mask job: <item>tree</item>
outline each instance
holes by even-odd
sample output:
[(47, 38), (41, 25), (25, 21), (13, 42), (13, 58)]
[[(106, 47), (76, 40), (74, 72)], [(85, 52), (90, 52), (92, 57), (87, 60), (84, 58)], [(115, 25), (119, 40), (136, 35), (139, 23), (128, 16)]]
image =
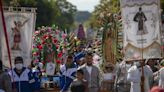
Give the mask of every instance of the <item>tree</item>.
[(67, 29), (68, 29), (73, 25), (74, 21), (74, 16), (76, 11), (77, 11), (75, 6), (68, 2), (69, 1), (63, 0), (57, 0), (56, 2), (60, 12), (60, 16), (55, 20), (59, 21), (57, 22), (56, 23), (61, 26), (62, 29), (66, 28)]
[(164, 0), (160, 0), (161, 6), (161, 10), (162, 8), (164, 12)]
[(90, 18), (91, 14), (90, 12), (86, 11), (78, 11), (75, 16), (75, 21), (79, 23), (83, 23), (82, 24), (88, 20)]
[(65, 0), (12, 0), (14, 1), (8, 0), (2, 0), (4, 1), (4, 5), (9, 6), (27, 7), (33, 7), (37, 8), (37, 14), (36, 25), (37, 27), (42, 26), (50, 26), (54, 24), (58, 25), (58, 26), (64, 30), (64, 29), (68, 29), (72, 26), (74, 22), (74, 18), (73, 17), (76, 11), (76, 7), (70, 3)]
[[(103, 25), (99, 25), (103, 22), (110, 22), (108, 20), (104, 20), (105, 17), (109, 17), (111, 13), (112, 14), (117, 13), (120, 11), (119, 2), (119, 0), (101, 0), (99, 5), (96, 6), (94, 12), (93, 11), (92, 16), (90, 21), (91, 23), (95, 24), (96, 25), (95, 26), (100, 27)], [(99, 23), (97, 24), (94, 23)]]

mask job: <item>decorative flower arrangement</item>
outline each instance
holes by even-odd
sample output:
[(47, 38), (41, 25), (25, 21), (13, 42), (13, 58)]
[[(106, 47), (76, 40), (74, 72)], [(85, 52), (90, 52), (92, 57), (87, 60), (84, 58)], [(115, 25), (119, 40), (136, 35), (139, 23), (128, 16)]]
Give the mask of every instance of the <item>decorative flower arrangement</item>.
[(66, 32), (59, 30), (59, 28), (55, 25), (51, 26), (53, 27), (44, 27), (44, 26), (39, 28), (34, 32), (33, 37), (33, 42), (32, 51), (33, 61), (34, 63), (41, 62), (45, 65), (48, 62), (53, 62), (57, 64), (60, 64), (64, 54), (66, 54), (69, 48), (69, 38)]

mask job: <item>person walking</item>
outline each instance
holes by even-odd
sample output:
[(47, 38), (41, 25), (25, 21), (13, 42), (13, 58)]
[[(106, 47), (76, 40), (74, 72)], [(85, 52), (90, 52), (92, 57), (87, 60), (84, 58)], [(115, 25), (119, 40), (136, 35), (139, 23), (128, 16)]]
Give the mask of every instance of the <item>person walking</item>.
[(159, 74), (159, 82), (158, 86), (164, 89), (164, 61), (163, 59), (160, 63), (161, 69), (160, 67)]
[(99, 92), (100, 88), (100, 73), (99, 68), (93, 65), (93, 54), (91, 53), (87, 53), (86, 56), (86, 64), (82, 67), (80, 68), (83, 70), (84, 74), (84, 79), (88, 81), (88, 86), (89, 92)]
[[(32, 83), (32, 88), (33, 92), (40, 92), (41, 84), (41, 79), (42, 73), (40, 68), (36, 63), (35, 67), (32, 68), (33, 77), (35, 81), (36, 82)], [(39, 63), (38, 62), (38, 64), (39, 64)]]
[(101, 83), (101, 92), (114, 92), (114, 85), (115, 75), (114, 68), (115, 68), (113, 64), (111, 63), (106, 63), (105, 66), (103, 75), (103, 79)]
[(79, 69), (80, 70), (77, 70), (76, 74), (76, 78), (71, 84), (71, 92), (88, 92), (88, 83), (84, 78), (84, 74), (83, 70)]
[(35, 81), (33, 78), (33, 74), (32, 74), (31, 70), (26, 67), (24, 67), (24, 65), (23, 58), (19, 56), (15, 58), (15, 68), (14, 68), (9, 72), (9, 76), (10, 75), (12, 80), (13, 88), (16, 92), (32, 92), (31, 86), (32, 88), (32, 83), (36, 82)]
[[(150, 88), (149, 84), (150, 86), (149, 82), (149, 78), (153, 76), (153, 72), (149, 67), (148, 65), (143, 65), (146, 63), (142, 61), (137, 61), (133, 63), (135, 64), (128, 70), (128, 74), (127, 78), (129, 82), (130, 80), (131, 84), (130, 92), (141, 92), (141, 86), (142, 84), (143, 86), (142, 81), (144, 81), (144, 92), (150, 92)], [(145, 73), (142, 73), (142, 69), (141, 66), (143, 66), (143, 72)], [(143, 74), (145, 75), (142, 75)]]
[(66, 64), (63, 65), (60, 70), (60, 75), (61, 73), (60, 80), (60, 92), (68, 92), (69, 91), (70, 85), (75, 78), (75, 76), (77, 69), (75, 64), (74, 64), (72, 55), (69, 55), (67, 58)]
[(131, 66), (132, 68), (133, 62), (131, 61), (125, 61), (123, 60), (118, 66), (117, 70), (116, 68), (116, 72), (115, 85), (114, 83), (115, 86), (114, 87), (116, 92), (130, 92), (130, 83), (127, 79), (128, 71)]
[[(156, 65), (157, 61), (152, 59), (149, 59), (145, 61), (145, 64), (149, 66), (149, 68), (153, 71), (153, 75), (155, 75), (158, 71), (159, 70)], [(154, 80), (154, 77), (151, 77), (150, 81), (149, 79), (150, 88), (151, 88), (156, 84), (158, 84), (158, 81)]]
[(3, 65), (1, 59), (0, 61), (0, 92), (12, 92), (12, 85), (10, 77), (7, 72), (4, 72), (3, 69)]

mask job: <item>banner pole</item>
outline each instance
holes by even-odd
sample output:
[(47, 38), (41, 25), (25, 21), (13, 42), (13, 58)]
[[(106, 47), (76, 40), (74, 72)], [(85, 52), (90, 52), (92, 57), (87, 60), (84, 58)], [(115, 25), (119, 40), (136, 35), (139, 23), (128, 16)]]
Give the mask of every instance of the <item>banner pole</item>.
[(11, 57), (10, 52), (8, 39), (7, 30), (4, 16), (3, 5), (2, 7), (3, 3), (2, 5), (2, 0), (0, 0), (0, 8), (2, 21), (3, 28), (6, 41), (7, 48), (9, 61), (10, 67), (12, 69)]
[(144, 92), (144, 85), (145, 87), (144, 83), (145, 79), (144, 81), (144, 61), (143, 57), (144, 59), (143, 54), (143, 46), (144, 42), (142, 41), (143, 37), (143, 34), (141, 34), (141, 42), (142, 40), (141, 45), (141, 74), (142, 72), (141, 79), (141, 92)]
[[(2, 0), (0, 0), (0, 8), (2, 21), (3, 29), (5, 36), (5, 37), (7, 48), (8, 55), (10, 67), (11, 71), (13, 67), (12, 66), (11, 56), (10, 51), (8, 39), (7, 30), (4, 16), (3, 5), (2, 7), (3, 3), (2, 5)], [(12, 70), (11, 73), (12, 78), (11, 78), (14, 82), (14, 78), (13, 75), (14, 77)], [(15, 82), (13, 85), (14, 91), (15, 92)]]

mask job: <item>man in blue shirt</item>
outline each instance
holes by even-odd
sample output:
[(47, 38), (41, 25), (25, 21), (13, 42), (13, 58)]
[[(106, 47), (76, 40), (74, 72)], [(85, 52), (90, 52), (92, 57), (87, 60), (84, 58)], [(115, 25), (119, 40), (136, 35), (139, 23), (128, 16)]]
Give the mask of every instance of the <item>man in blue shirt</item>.
[(41, 77), (42, 73), (40, 68), (37, 64), (34, 68), (32, 68), (33, 77), (35, 81), (36, 82), (32, 83), (32, 88), (33, 92), (40, 92), (41, 84)]
[(32, 92), (31, 87), (33, 85), (31, 85), (35, 80), (33, 79), (33, 75), (32, 73), (28, 68), (24, 67), (23, 62), (23, 58), (21, 57), (16, 57), (15, 60), (15, 68), (10, 71), (9, 74), (10, 74), (13, 86), (13, 87), (16, 91), (17, 92)]
[(70, 54), (67, 58), (66, 64), (61, 67), (60, 71), (61, 75), (60, 80), (60, 90), (61, 88), (60, 92), (64, 92), (68, 91), (68, 90), (70, 86), (70, 85), (75, 78), (75, 75), (77, 70), (76, 66), (73, 61), (73, 58)]

